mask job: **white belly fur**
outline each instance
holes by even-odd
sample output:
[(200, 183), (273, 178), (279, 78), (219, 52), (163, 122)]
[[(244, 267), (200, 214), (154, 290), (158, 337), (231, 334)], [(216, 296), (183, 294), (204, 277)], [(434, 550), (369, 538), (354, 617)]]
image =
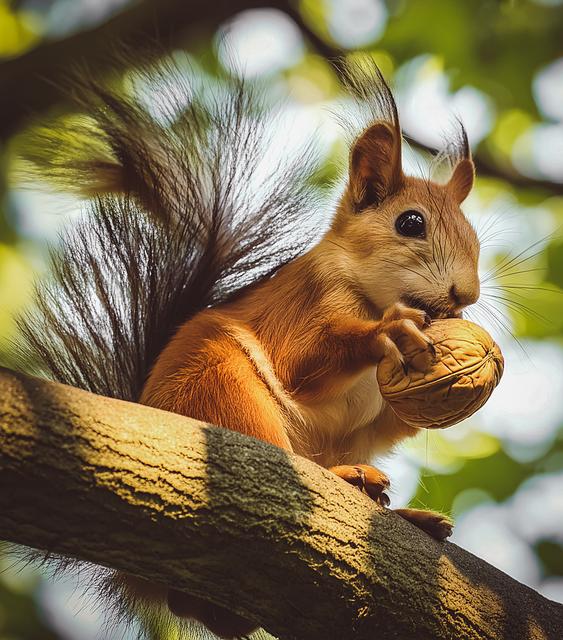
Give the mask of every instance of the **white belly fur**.
[(301, 454), (323, 464), (338, 464), (348, 457), (350, 447), (354, 447), (355, 433), (375, 422), (385, 406), (385, 402), (381, 395), (376, 377), (375, 367), (365, 373), (345, 392), (329, 400), (325, 400), (321, 403), (309, 404), (298, 403), (300, 412), (304, 420), (309, 438), (299, 449)]
[(290, 396), (276, 376), (272, 365), (261, 344), (251, 332), (240, 327), (234, 326), (229, 328), (230, 333), (239, 343), (244, 352), (251, 360), (274, 397), (284, 407), (288, 420), (288, 434), (295, 452), (326, 466), (343, 463), (349, 458), (356, 463), (368, 458), (377, 448), (375, 428), (374, 424), (386, 404), (381, 395), (376, 376), (376, 367), (371, 368), (359, 376), (353, 384), (345, 392), (317, 403), (303, 403)]

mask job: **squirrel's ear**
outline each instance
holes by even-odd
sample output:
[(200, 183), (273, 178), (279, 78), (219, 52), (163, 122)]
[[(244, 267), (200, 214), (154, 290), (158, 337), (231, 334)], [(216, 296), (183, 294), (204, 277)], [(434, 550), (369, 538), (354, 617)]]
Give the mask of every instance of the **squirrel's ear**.
[(353, 145), (350, 156), (350, 192), (355, 211), (360, 211), (365, 208), (379, 204), (389, 195), (399, 188), (402, 178), (400, 133), (396, 128), (384, 123), (376, 123), (363, 132)]
[(470, 192), (474, 184), (475, 172), (474, 162), (470, 159), (462, 159), (455, 167), (452, 175), (447, 184), (447, 188), (457, 202), (459, 203), (463, 202)]

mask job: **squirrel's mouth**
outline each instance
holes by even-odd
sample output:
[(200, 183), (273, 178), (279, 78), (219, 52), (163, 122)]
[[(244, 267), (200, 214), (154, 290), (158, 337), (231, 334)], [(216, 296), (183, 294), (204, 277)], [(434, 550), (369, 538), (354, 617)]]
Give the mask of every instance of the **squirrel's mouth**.
[(415, 296), (407, 295), (403, 297), (403, 302), (407, 305), (425, 311), (432, 319), (451, 318), (458, 318), (462, 317), (461, 311), (454, 308), (450, 305), (435, 301), (429, 302)]

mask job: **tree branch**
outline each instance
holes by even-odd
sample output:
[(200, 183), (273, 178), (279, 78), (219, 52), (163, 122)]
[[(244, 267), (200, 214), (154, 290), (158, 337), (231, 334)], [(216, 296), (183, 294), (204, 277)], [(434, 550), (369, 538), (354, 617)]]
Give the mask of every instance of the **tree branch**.
[(563, 630), (563, 606), (550, 601), (452, 544), (440, 544), (313, 463), (251, 438), (159, 410), (105, 398), (1, 369), (0, 374), (0, 538), (133, 573), (202, 596), (250, 618), (284, 640), (397, 639), (559, 639)]
[[(547, 180), (528, 177), (507, 166), (501, 166), (483, 153), (479, 152), (474, 157), (477, 175), (502, 180), (519, 189), (532, 189), (546, 192), (552, 195), (563, 195), (563, 182), (555, 182)], [(341, 61), (346, 52), (339, 48), (327, 42), (312, 29), (303, 18), (299, 11), (293, 8), (287, 8), (286, 13), (294, 20), (318, 54), (326, 59), (331, 65), (340, 79), (341, 77)], [(411, 145), (423, 152), (435, 155), (438, 151), (430, 147), (410, 136), (405, 136)]]
[[(204, 25), (213, 29), (240, 11), (262, 7), (277, 8), (293, 19), (317, 53), (329, 61), (339, 75), (340, 62), (345, 52), (322, 38), (310, 27), (296, 8), (286, 0), (216, 0), (212, 4), (206, 0), (191, 0), (188, 8), (183, 0), (161, 0), (157, 3), (144, 0), (107, 21), (102, 25), (76, 34), (60, 41), (46, 42), (19, 57), (0, 64), (0, 84), (3, 90), (0, 96), (0, 141), (7, 139), (29, 119), (59, 104), (66, 97), (61, 89), (68, 74), (69, 62), (84, 61), (101, 72), (113, 64), (107, 49), (125, 41), (141, 49), (146, 48), (146, 42), (156, 39), (161, 45), (172, 46), (179, 43), (189, 29), (199, 29), (198, 38)], [(555, 195), (563, 195), (563, 183), (527, 177), (508, 167), (502, 167), (481, 153), (475, 157), (478, 175), (504, 180), (517, 188), (540, 190)], [(422, 151), (433, 152), (431, 148), (411, 138), (410, 143)]]
[[(519, 189), (531, 189), (546, 192), (552, 195), (563, 195), (563, 183), (554, 182), (537, 178), (531, 178), (522, 174), (507, 166), (501, 167), (482, 152), (479, 152), (473, 156), (477, 176), (481, 176), (501, 180), (508, 183), (513, 187)], [(405, 138), (411, 146), (424, 153), (436, 155), (439, 150), (426, 145), (415, 139), (409, 135), (404, 135)]]
[(151, 43), (157, 42), (160, 47), (177, 46), (190, 30), (197, 41), (208, 27), (210, 32), (204, 35), (210, 37), (218, 25), (242, 10), (266, 6), (276, 7), (282, 10), (287, 6), (287, 0), (216, 0), (191, 0), (188, 4), (183, 0), (143, 0), (113, 17), (101, 25), (85, 30), (61, 40), (46, 41), (21, 56), (0, 63), (0, 140), (6, 140), (30, 119), (58, 105), (67, 98), (63, 89), (66, 79), (73, 64), (84, 62), (100, 73), (116, 64), (110, 52), (124, 43), (143, 52), (150, 48)]

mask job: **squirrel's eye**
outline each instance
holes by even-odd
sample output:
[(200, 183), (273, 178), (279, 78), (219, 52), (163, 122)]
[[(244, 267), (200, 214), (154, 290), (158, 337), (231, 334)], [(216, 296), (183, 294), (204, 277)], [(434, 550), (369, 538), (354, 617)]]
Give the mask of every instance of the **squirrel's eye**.
[(415, 210), (409, 210), (404, 212), (396, 219), (395, 226), (396, 229), (399, 234), (407, 237), (422, 238), (426, 237), (425, 221), (423, 215), (419, 212)]

